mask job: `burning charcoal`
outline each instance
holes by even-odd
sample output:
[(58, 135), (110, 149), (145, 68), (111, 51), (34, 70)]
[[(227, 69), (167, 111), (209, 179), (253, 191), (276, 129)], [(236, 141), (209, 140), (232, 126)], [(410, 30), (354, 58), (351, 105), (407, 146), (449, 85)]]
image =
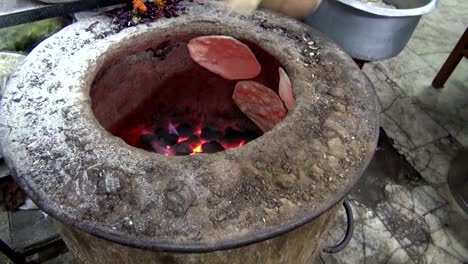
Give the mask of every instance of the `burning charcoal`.
[(179, 136), (176, 134), (171, 133), (166, 136), (161, 138), (161, 145), (166, 146), (170, 146), (174, 145), (178, 143)]
[(158, 143), (160, 142), (154, 141), (153, 146), (152, 144), (153, 150), (156, 153), (162, 154), (164, 155), (172, 153), (170, 149), (166, 149), (166, 147), (160, 146), (162, 145)]
[(192, 147), (188, 143), (184, 141), (184, 142), (179, 143), (173, 146), (172, 148), (175, 152), (175, 154), (179, 156), (190, 155), (193, 151), (192, 152)]
[(144, 149), (149, 150), (153, 150), (152, 143), (152, 142), (157, 140), (157, 137), (155, 135), (149, 134), (145, 134), (140, 136), (140, 144)]
[(246, 142), (249, 142), (256, 139), (257, 138), (261, 136), (262, 135), (258, 132), (254, 130), (246, 130), (244, 133), (244, 135)]
[(173, 132), (169, 132), (168, 129), (164, 128), (157, 128), (155, 131), (156, 138), (160, 140), (162, 146), (174, 145), (178, 143), (179, 135)]
[(218, 142), (213, 140), (207, 143), (204, 143), (202, 146), (202, 153), (214, 153), (219, 152), (224, 150), (224, 147)]
[(195, 128), (192, 124), (186, 123), (182, 123), (181, 125), (177, 126), (177, 130), (179, 134), (180, 137), (189, 137), (194, 134), (195, 130)]
[(235, 143), (237, 143), (243, 140), (244, 138), (244, 137), (243, 133), (230, 127), (228, 128), (227, 128), (224, 135), (222, 139), (222, 142), (225, 142), (230, 144)]
[(202, 129), (201, 138), (207, 140), (217, 140), (221, 138), (222, 136), (222, 135), (221, 131), (214, 127), (208, 126), (207, 126)]
[(193, 135), (188, 138), (188, 139), (183, 142), (185, 142), (192, 146), (193, 147), (200, 144), (201, 140), (199, 136), (195, 135)]
[(169, 132), (167, 128), (162, 128), (160, 127), (155, 129), (155, 134), (159, 139), (167, 137), (169, 134)]

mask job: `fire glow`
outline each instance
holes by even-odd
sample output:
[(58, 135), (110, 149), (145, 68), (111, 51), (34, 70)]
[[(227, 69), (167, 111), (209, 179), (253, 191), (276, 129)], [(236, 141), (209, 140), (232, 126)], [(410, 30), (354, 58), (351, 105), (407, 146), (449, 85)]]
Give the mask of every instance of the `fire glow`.
[(202, 154), (210, 154), (233, 148), (240, 147), (261, 135), (261, 131), (248, 130), (244, 131), (228, 126), (224, 130), (211, 125), (193, 125), (189, 123), (175, 123), (169, 122), (166, 126), (156, 128), (140, 125), (128, 130), (122, 137), (125, 141), (133, 146), (157, 153), (167, 156), (178, 156)]

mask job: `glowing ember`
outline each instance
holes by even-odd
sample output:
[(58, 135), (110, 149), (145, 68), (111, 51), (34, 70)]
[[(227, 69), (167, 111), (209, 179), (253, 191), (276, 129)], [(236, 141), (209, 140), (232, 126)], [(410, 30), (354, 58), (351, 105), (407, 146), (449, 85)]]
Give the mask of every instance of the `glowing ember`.
[(244, 140), (242, 140), (238, 143), (227, 143), (225, 142), (221, 143), (224, 148), (227, 149), (239, 147), (241, 147), (246, 144), (246, 141)]
[(244, 145), (245, 145), (246, 141), (245, 143), (245, 140), (242, 140), (239, 144), (238, 148), (239, 147), (240, 147)]
[(202, 153), (202, 145), (201, 144), (197, 146), (193, 149), (193, 153)]
[[(232, 148), (240, 147), (261, 135), (261, 131), (256, 131), (248, 130), (244, 132), (235, 129), (231, 127), (227, 127), (222, 130), (214, 126), (179, 124), (170, 123), (166, 126), (153, 128), (140, 125), (132, 128), (120, 135), (127, 143), (140, 148), (167, 156), (182, 155), (193, 155), (205, 153), (207, 154), (214, 153)], [(178, 131), (179, 127), (182, 130)]]
[(180, 137), (179, 136), (178, 143), (180, 143), (189, 139), (188, 137)]

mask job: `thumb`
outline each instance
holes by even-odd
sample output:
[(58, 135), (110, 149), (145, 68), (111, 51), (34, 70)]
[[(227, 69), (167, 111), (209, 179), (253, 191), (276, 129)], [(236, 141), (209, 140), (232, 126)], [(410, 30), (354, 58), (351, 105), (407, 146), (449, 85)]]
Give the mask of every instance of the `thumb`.
[(256, 10), (261, 1), (262, 0), (228, 0), (227, 2), (227, 6), (231, 9), (239, 13), (244, 14), (249, 14)]
[(301, 19), (312, 12), (318, 7), (322, 0), (262, 0), (261, 3), (262, 6), (271, 10), (293, 17)]

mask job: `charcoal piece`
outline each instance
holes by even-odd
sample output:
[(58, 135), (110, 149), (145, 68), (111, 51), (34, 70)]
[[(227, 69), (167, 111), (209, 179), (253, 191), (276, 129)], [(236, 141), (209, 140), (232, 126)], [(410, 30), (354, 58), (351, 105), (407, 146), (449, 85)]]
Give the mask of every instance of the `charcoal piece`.
[(164, 147), (169, 145), (170, 146), (177, 144), (179, 139), (179, 135), (171, 133), (165, 136), (160, 138), (161, 144)]
[(140, 144), (144, 149), (149, 151), (153, 150), (153, 149), (152, 145), (153, 141), (157, 141), (157, 137), (155, 135), (149, 134), (143, 134), (145, 135), (141, 135), (139, 139), (140, 140)]
[(199, 136), (195, 135), (191, 135), (191, 136), (184, 140), (178, 143), (183, 143), (181, 142), (187, 143), (193, 147), (200, 144), (201, 140)]
[(194, 134), (195, 130), (195, 126), (189, 123), (183, 123), (176, 127), (180, 137), (189, 137)]
[(186, 141), (183, 142), (186, 142), (192, 146), (192, 147), (200, 144), (201, 140), (199, 136), (195, 135), (191, 135)]
[(250, 141), (254, 140), (262, 135), (262, 134), (255, 130), (248, 130), (244, 131), (244, 138), (246, 142), (250, 142)]
[(193, 151), (192, 152), (192, 147), (188, 143), (184, 141), (184, 142), (179, 143), (173, 146), (172, 149), (175, 153), (175, 154), (179, 156), (190, 155)]
[(213, 140), (207, 143), (204, 143), (202, 146), (202, 153), (209, 153), (209, 154), (218, 152), (224, 150), (224, 147), (218, 142)]
[(166, 148), (167, 147), (163, 147), (159, 142), (155, 142), (154, 144), (153, 142), (153, 152), (160, 154), (161, 154), (165, 155), (171, 153), (171, 150)]
[(202, 139), (209, 140), (219, 140), (222, 136), (222, 132), (218, 129), (214, 127), (208, 126), (202, 128), (201, 137)]
[(241, 132), (230, 127), (225, 130), (225, 133), (222, 139), (222, 142), (225, 142), (230, 144), (239, 143), (244, 139), (244, 134)]
[(169, 133), (169, 132), (167, 128), (157, 127), (154, 132), (157, 137), (160, 138), (164, 137), (170, 134)]

